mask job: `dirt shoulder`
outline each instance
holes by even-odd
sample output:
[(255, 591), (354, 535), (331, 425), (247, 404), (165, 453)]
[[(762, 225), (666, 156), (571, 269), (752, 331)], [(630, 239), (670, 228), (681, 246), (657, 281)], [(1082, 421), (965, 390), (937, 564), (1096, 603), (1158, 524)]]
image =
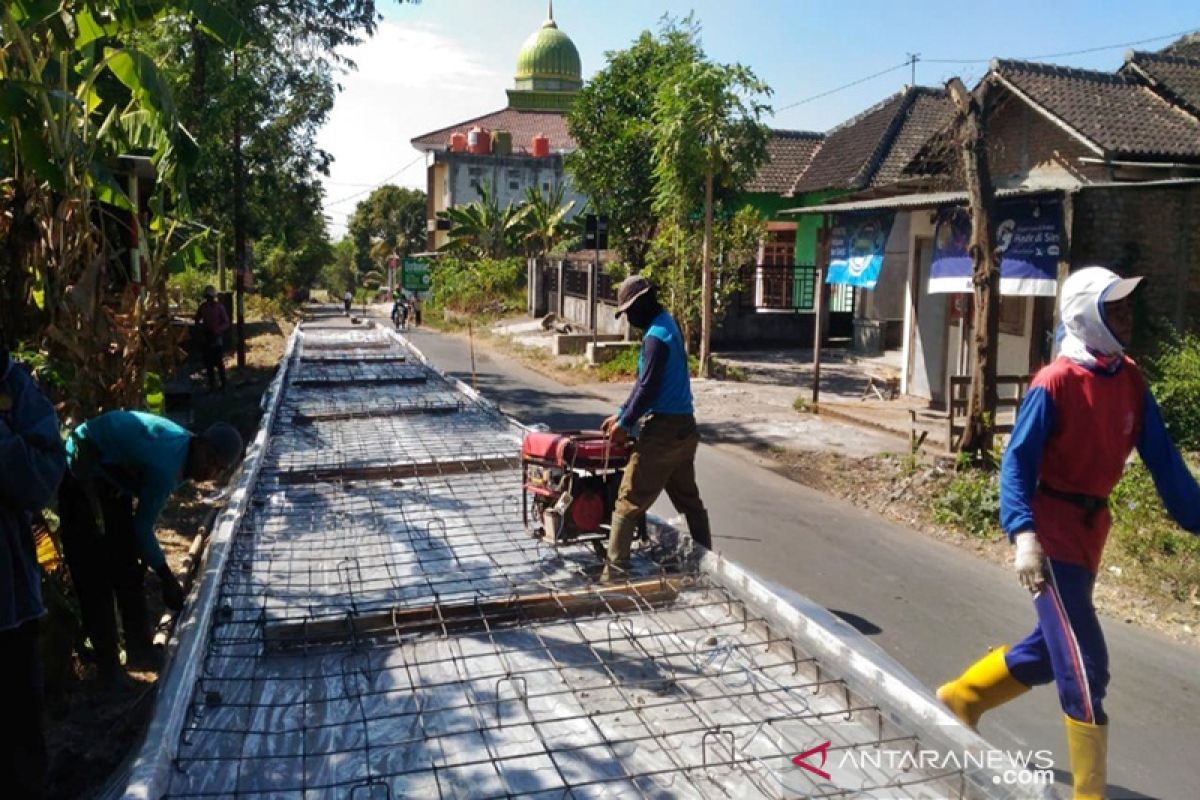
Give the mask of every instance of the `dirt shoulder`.
[[(931, 537), (945, 541), (995, 563), (1009, 566), (1012, 551), (1005, 537), (992, 527), (976, 535), (937, 520), (939, 500), (964, 489), (948, 459), (925, 456), (909, 457), (906, 439), (858, 425), (798, 411), (792, 406), (802, 387), (767, 383), (707, 380), (692, 382), (697, 412), (707, 442), (735, 448), (756, 462), (796, 482), (844, 500)], [(1152, 570), (1145, 570), (1110, 543), (1095, 589), (1095, 605), (1104, 615), (1162, 633), (1173, 640), (1200, 647), (1200, 586), (1181, 586), (1158, 578)], [(619, 403), (628, 392), (628, 382), (598, 382), (596, 370), (587, 368), (580, 358), (555, 357), (545, 350), (521, 344), (485, 329), (473, 331), (476, 347), (498, 355), (512, 357), (542, 375), (607, 401)], [(466, 332), (452, 329), (445, 332), (466, 337)]]
[[(92, 665), (59, 652), (48, 657), (47, 671), (62, 677), (51, 685), (47, 705), (47, 742), (50, 759), (49, 798), (76, 798), (94, 795), (136, 747), (151, 715), (158, 670), (130, 671), (131, 685), (119, 690), (101, 691), (94, 682)], [(200, 364), (193, 364), (192, 380), (195, 387), (192, 430), (200, 430), (219, 419), (236, 425), (247, 442), (256, 434), (260, 415), (259, 403), (281, 360), (292, 323), (264, 317), (247, 321), (247, 367), (238, 369), (231, 353), (227, 355), (228, 389), (224, 392), (208, 393)], [(185, 484), (174, 493), (157, 526), (157, 535), (168, 561), (177, 574), (200, 526), (211, 523), (215, 509), (205, 498), (216, 491), (218, 486)], [(163, 610), (157, 578), (148, 573), (144, 586), (151, 621), (160, 620)], [(53, 611), (43, 624), (43, 639), (51, 638), (56, 630), (70, 628), (69, 612), (60, 620)]]

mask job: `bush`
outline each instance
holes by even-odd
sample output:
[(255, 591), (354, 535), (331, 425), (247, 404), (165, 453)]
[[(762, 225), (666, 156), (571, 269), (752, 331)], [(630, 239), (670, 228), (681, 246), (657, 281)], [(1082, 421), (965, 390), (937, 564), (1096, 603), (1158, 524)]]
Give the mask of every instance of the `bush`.
[(982, 470), (970, 464), (965, 455), (961, 454), (958, 469), (944, 490), (934, 501), (933, 516), (938, 523), (952, 526), (976, 537), (989, 538), (999, 532), (999, 481), (996, 472)]
[(1172, 333), (1160, 347), (1159, 352), (1148, 361), (1147, 370), (1152, 379), (1152, 390), (1161, 408), (1169, 432), (1179, 447), (1186, 450), (1200, 450), (1200, 333)]
[(203, 299), (203, 291), (206, 286), (218, 286), (218, 276), (216, 272), (194, 267), (188, 267), (182, 271), (171, 274), (168, 279), (168, 286), (173, 301), (179, 303), (181, 311), (190, 313), (195, 311)]
[(500, 315), (521, 311), (526, 307), (525, 287), (526, 269), (524, 260), (518, 257), (503, 259), (486, 259), (475, 260), (453, 257), (445, 257), (433, 261), (431, 265), (431, 291), (427, 309), (431, 317), (436, 310), (448, 310), (463, 313), (486, 315)]
[(1177, 600), (1187, 600), (1200, 584), (1200, 539), (1180, 529), (1165, 511), (1155, 489), (1150, 473), (1140, 461), (1128, 468), (1110, 496), (1113, 524), (1111, 535), (1117, 560), (1128, 559), (1136, 565), (1141, 576), (1148, 580), (1149, 589), (1166, 592)]
[[(597, 367), (599, 377), (605, 381), (615, 381), (636, 378), (637, 374), (640, 348), (632, 347), (621, 352), (611, 360), (602, 364)], [(688, 355), (689, 373), (693, 378), (699, 373), (699, 358), (693, 355)]]

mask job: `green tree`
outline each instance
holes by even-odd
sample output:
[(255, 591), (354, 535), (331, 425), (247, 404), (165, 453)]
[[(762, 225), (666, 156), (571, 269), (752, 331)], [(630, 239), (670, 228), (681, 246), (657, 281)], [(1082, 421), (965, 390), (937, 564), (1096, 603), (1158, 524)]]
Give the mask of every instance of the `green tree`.
[(323, 266), (318, 282), (338, 299), (346, 290), (353, 291), (358, 285), (358, 272), (355, 259), (355, 248), (353, 240), (346, 236), (333, 245), (331, 259)]
[(440, 213), (450, 224), (447, 243), (441, 248), (449, 253), (472, 258), (504, 259), (520, 250), (522, 226), (531, 208), (527, 205), (515, 206), (510, 202), (503, 207), (487, 182), (479, 184), (480, 199), (469, 204), (452, 207)]
[(593, 77), (581, 91), (567, 119), (568, 129), (579, 147), (567, 157), (567, 166), (579, 190), (586, 195), (595, 211), (609, 218), (611, 236), (623, 259), (637, 271), (644, 265), (660, 222), (654, 208), (654, 150), (656, 139), (653, 122), (655, 99), (660, 86), (673, 79), (679, 68), (704, 59), (697, 22), (690, 16), (680, 21), (664, 18), (657, 35), (645, 30), (628, 49), (606, 53), (607, 65)]
[(358, 203), (348, 222), (348, 235), (354, 244), (356, 265), (361, 274), (373, 269), (383, 269), (389, 256), (396, 255), (401, 258), (411, 253), (424, 251), (426, 244), (426, 195), (419, 190), (387, 185), (374, 189), (366, 199)]
[(703, 209), (701, 292), (700, 375), (707, 377), (709, 373), (713, 315), (713, 213), (716, 187), (735, 191), (753, 176), (765, 159), (769, 130), (760, 119), (770, 109), (760, 100), (770, 95), (770, 88), (741, 64), (725, 65), (699, 60), (679, 65), (656, 92), (653, 111), (655, 210), (679, 226), (686, 226), (697, 207)]
[(531, 186), (526, 188), (523, 206), (527, 209), (521, 222), (519, 234), (525, 244), (526, 254), (533, 257), (544, 257), (560, 245), (579, 236), (580, 230), (575, 220), (569, 217), (575, 205), (575, 200), (564, 202), (565, 187), (561, 184), (554, 190), (545, 194), (539, 187)]

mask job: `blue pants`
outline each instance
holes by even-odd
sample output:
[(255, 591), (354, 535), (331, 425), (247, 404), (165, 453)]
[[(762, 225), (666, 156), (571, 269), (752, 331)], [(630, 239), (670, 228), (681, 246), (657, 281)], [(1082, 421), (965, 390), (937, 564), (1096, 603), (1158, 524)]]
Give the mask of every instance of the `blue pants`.
[(1095, 576), (1082, 566), (1046, 559), (1046, 588), (1033, 599), (1039, 623), (1034, 631), (1005, 654), (1006, 666), (1013, 677), (1030, 687), (1056, 681), (1063, 713), (1078, 721), (1100, 725), (1108, 721), (1101, 705), (1109, 679), (1107, 646), (1091, 599)]

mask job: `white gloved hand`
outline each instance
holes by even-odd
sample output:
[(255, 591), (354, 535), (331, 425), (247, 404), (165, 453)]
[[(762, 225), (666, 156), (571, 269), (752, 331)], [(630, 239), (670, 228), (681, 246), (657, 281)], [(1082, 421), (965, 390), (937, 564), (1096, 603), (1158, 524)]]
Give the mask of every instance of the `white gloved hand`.
[(1044, 580), (1043, 568), (1044, 552), (1034, 531), (1025, 531), (1016, 534), (1015, 541), (1016, 547), (1013, 564), (1022, 585), (1029, 591), (1035, 594), (1041, 591)]

